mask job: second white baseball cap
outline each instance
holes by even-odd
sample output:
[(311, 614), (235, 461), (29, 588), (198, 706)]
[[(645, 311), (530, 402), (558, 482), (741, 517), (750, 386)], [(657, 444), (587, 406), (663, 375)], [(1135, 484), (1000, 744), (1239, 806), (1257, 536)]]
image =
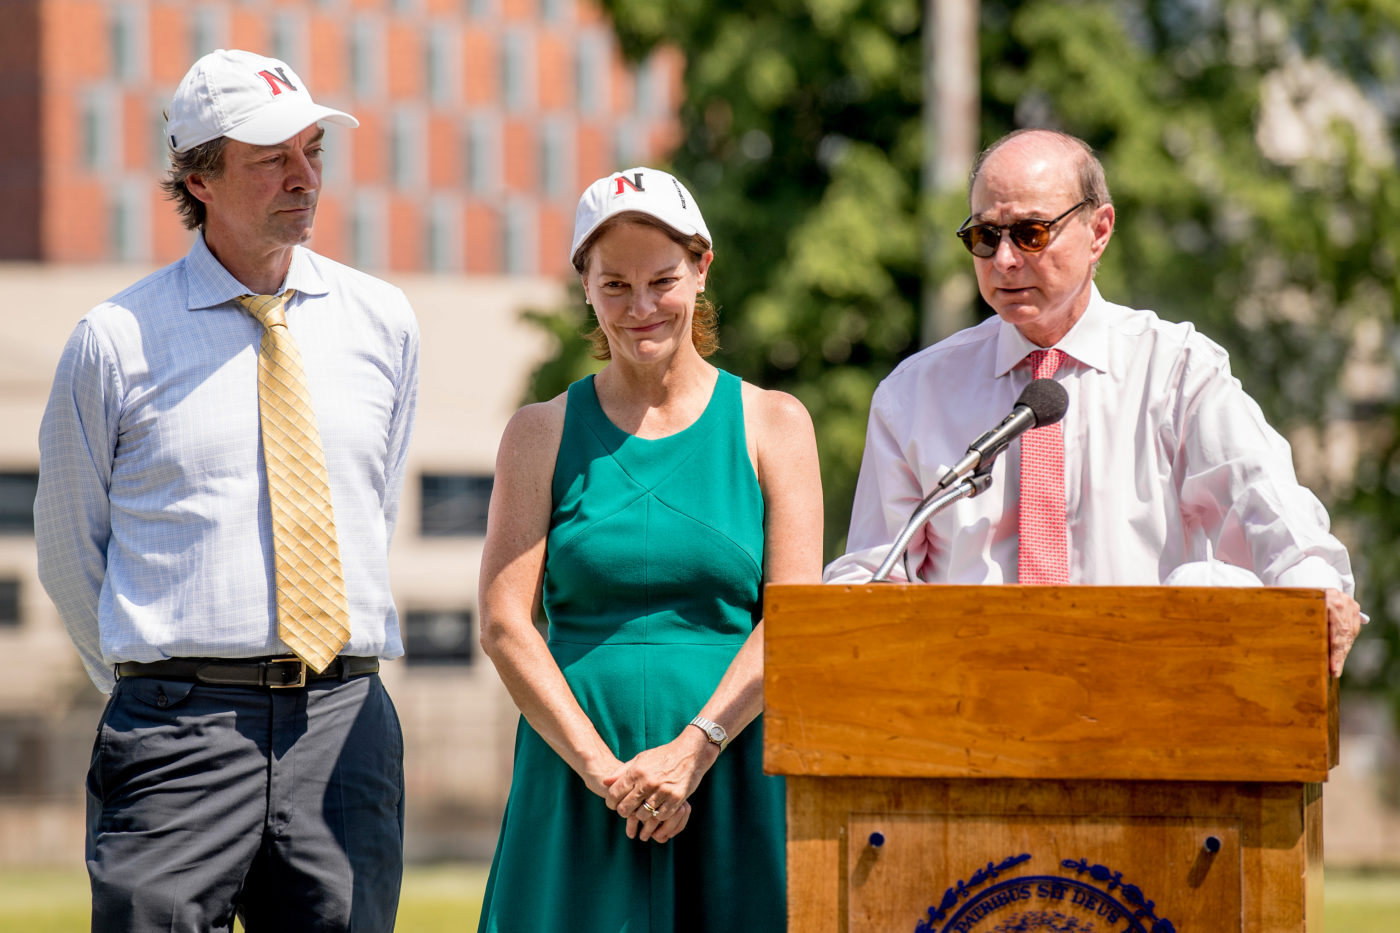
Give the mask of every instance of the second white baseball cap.
[(712, 239), (693, 196), (674, 176), (662, 171), (645, 167), (635, 167), (598, 179), (584, 191), (577, 206), (570, 260), (576, 265), (580, 248), (594, 231), (615, 214), (632, 211), (650, 215), (684, 236), (700, 235), (708, 248), (712, 245)]
[(349, 127), (359, 126), (358, 120), (347, 113), (316, 104), (301, 78), (284, 62), (246, 51), (219, 49), (200, 58), (181, 81), (172, 100), (168, 118), (168, 140), (173, 151), (183, 152), (221, 136), (255, 145), (272, 145), (285, 141), (315, 123), (323, 121)]

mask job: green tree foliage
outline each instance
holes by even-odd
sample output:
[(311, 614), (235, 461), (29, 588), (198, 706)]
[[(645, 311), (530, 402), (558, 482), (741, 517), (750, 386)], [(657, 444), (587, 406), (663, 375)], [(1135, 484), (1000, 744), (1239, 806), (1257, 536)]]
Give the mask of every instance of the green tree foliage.
[[(1021, 126), (1052, 126), (1082, 136), (1101, 154), (1114, 195), (1119, 224), (1097, 279), (1108, 298), (1190, 322), (1230, 350), (1237, 374), (1280, 429), (1325, 445), (1359, 435), (1360, 470), (1311, 475), (1352, 547), (1363, 602), (1374, 621), (1349, 668), (1351, 681), (1400, 691), (1400, 412), (1396, 388), (1400, 182), (1396, 159), (1400, 89), (1400, 3), (1395, 0), (981, 0), (982, 141)], [(763, 386), (790, 390), (806, 404), (816, 421), (827, 496), (828, 555), (840, 549), (862, 447), (868, 402), (877, 381), (918, 346), (922, 231), (926, 224), (943, 238), (935, 276), (965, 275), (969, 262), (950, 236), (967, 211), (962, 192), (920, 200), (922, 3), (915, 0), (603, 0), (625, 52), (638, 58), (660, 44), (675, 44), (686, 56), (682, 144), (669, 167), (692, 186), (717, 242), (710, 290), (723, 306), (720, 364)], [(560, 357), (537, 375), (534, 391), (548, 395), (588, 367), (578, 319), (565, 313), (542, 317), (560, 338)], [(988, 310), (969, 302), (968, 324)]]

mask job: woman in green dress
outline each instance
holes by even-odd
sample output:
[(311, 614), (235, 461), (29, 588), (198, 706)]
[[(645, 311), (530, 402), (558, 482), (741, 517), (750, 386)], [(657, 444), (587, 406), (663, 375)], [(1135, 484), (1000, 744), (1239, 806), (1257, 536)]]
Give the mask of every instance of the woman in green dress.
[(764, 931), (785, 929), (784, 798), (781, 778), (762, 775), (762, 586), (820, 581), (823, 508), (811, 417), (794, 397), (747, 384), (705, 361), (715, 348), (715, 311), (702, 294), (713, 256), (709, 232), (689, 191), (667, 173), (638, 167), (599, 180), (579, 200), (572, 257), (598, 325), (590, 336), (604, 368), (550, 401), (524, 407), (512, 418), (500, 445), (481, 573), (482, 644), (520, 710), (514, 777), (482, 911), (480, 931)]

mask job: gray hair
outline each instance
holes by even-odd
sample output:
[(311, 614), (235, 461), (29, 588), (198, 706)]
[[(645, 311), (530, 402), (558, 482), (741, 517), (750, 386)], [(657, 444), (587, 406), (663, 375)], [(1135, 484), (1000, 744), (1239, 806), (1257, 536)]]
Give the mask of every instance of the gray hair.
[(183, 152), (169, 151), (171, 167), (160, 185), (167, 199), (175, 201), (185, 227), (191, 230), (202, 228), (206, 219), (206, 205), (188, 190), (187, 180), (194, 175), (217, 179), (222, 173), (224, 167), (223, 160), (227, 137), (221, 136)]

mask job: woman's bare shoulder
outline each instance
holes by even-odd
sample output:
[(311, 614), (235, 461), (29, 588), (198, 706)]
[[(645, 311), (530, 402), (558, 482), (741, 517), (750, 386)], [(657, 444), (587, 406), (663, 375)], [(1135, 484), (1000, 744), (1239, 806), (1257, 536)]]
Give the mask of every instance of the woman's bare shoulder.
[(810, 435), (813, 431), (812, 421), (809, 413), (801, 401), (791, 394), (780, 390), (764, 389), (747, 382), (742, 382), (742, 399), (748, 425), (769, 437), (789, 435), (793, 433), (800, 435)]
[(542, 447), (557, 448), (562, 434), (567, 406), (567, 393), (561, 393), (552, 399), (523, 406), (514, 413), (507, 425), (501, 445), (524, 446), (537, 451)]

